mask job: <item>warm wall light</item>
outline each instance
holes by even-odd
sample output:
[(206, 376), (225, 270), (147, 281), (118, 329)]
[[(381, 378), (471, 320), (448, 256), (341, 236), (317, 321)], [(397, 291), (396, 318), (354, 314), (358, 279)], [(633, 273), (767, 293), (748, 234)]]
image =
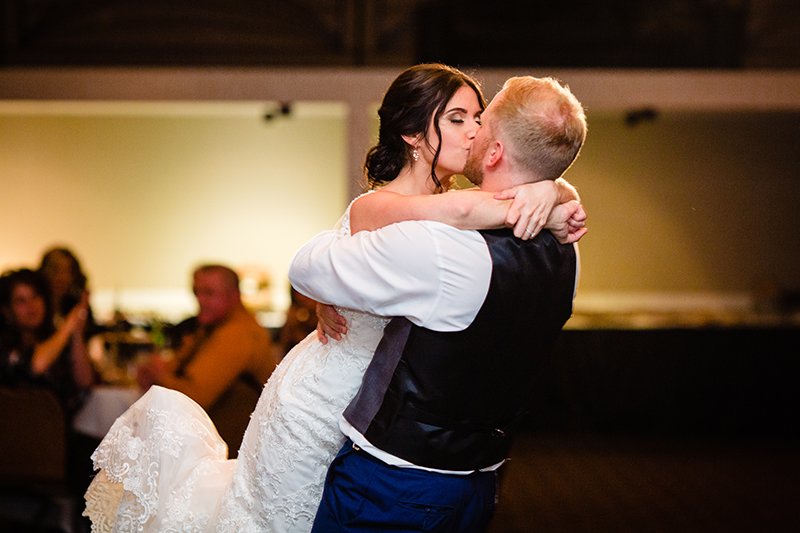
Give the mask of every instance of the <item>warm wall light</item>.
[(261, 265), (245, 265), (236, 268), (238, 274), (240, 278), (240, 288), (243, 301), (248, 308), (255, 312), (268, 311), (272, 311), (272, 299), (270, 290), (272, 282), (272, 277), (267, 266)]

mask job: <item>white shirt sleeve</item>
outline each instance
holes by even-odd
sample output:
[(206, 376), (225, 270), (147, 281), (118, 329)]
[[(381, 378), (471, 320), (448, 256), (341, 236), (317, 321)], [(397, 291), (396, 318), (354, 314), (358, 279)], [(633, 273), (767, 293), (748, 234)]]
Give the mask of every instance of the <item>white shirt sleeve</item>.
[(413, 324), (437, 331), (460, 331), (469, 326), (483, 304), (489, 288), (492, 266), (487, 244), (478, 232), (459, 230), (448, 225), (430, 221), (405, 221), (370, 232), (360, 232), (352, 236), (345, 236), (329, 231), (317, 235), (296, 253), (290, 265), (289, 277), (293, 287), (302, 293), (320, 302), (359, 310), (382, 316), (406, 316)]

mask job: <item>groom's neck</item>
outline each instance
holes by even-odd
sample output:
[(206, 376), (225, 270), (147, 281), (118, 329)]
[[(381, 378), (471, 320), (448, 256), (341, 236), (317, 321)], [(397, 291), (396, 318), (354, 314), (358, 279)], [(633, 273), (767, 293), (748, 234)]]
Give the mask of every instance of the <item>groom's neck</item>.
[(500, 172), (496, 172), (489, 174), (488, 172), (485, 176), (480, 186), (481, 191), (497, 193), (510, 188), (530, 182), (532, 180), (526, 179), (528, 176), (523, 176), (512, 173)]

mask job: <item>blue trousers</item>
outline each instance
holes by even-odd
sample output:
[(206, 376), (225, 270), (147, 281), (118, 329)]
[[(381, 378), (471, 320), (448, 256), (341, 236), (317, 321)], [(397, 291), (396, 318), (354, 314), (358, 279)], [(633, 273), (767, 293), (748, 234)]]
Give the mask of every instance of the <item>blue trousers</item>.
[(485, 531), (494, 513), (497, 491), (497, 478), (495, 472), (478, 472), (465, 476), (438, 474), (419, 470), (389, 466), (361, 451), (355, 451), (349, 439), (330, 466), (327, 476), (322, 500), (311, 533), (388, 531), (401, 532), (444, 532), (477, 533)]

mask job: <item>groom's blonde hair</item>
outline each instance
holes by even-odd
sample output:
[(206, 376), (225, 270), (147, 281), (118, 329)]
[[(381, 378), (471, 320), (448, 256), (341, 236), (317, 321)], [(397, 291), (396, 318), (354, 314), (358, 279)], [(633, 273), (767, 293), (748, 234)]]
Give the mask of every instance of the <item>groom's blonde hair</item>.
[(494, 135), (505, 144), (510, 161), (517, 170), (536, 176), (537, 180), (545, 179), (554, 180), (562, 175), (575, 160), (586, 138), (587, 126), (584, 111), (580, 103), (567, 87), (552, 78), (536, 78), (528, 76), (510, 78), (496, 97), (492, 119)]

